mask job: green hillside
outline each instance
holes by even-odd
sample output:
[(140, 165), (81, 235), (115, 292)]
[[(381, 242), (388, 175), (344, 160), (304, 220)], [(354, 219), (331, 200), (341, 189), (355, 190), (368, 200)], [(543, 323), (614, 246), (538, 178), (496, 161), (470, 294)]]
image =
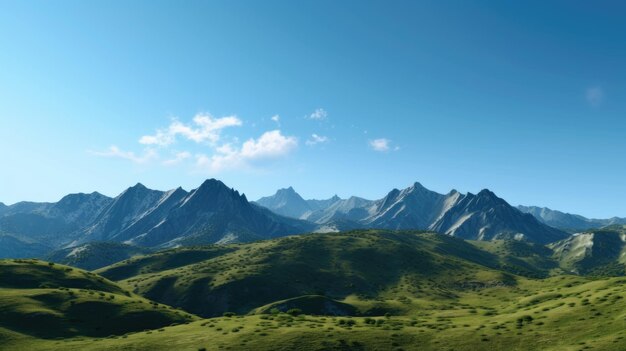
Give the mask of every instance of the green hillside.
[[(478, 287), (516, 285), (516, 280), (512, 275), (494, 269), (498, 264), (497, 257), (459, 239), (431, 233), (378, 231), (371, 230), (334, 234), (314, 234), (246, 244), (229, 245), (217, 254), (214, 247), (205, 248), (207, 255), (212, 254), (216, 257), (169, 269), (161, 264), (159, 270), (146, 258), (131, 259), (99, 271), (100, 274), (111, 279), (119, 279), (121, 271), (145, 272), (120, 281), (120, 285), (150, 299), (187, 310), (205, 317), (221, 316), (224, 312), (248, 313), (255, 308), (277, 301), (307, 295), (322, 295), (338, 301), (349, 300), (363, 315), (382, 314), (392, 312), (408, 311), (411, 307), (399, 301), (410, 298), (433, 299), (455, 294), (455, 291)], [(165, 251), (156, 257), (158, 261), (179, 262), (182, 255), (188, 255), (189, 249)]]
[(122, 349), (145, 350), (372, 350), (613, 350), (623, 350), (626, 346), (626, 304), (623, 299), (626, 283), (622, 277), (597, 280), (574, 277), (556, 277), (545, 280), (531, 280), (521, 279), (517, 287), (490, 287), (458, 294), (455, 298), (434, 300), (432, 305), (426, 305), (405, 315), (365, 317), (346, 317), (299, 315), (294, 316), (283, 313), (213, 318), (182, 325), (128, 334), (121, 337), (97, 338), (84, 337), (67, 339), (62, 341), (34, 339), (14, 341), (7, 346), (28, 345), (28, 349), (39, 350), (117, 350)]
[(562, 273), (559, 267), (559, 261), (554, 256), (553, 250), (543, 245), (521, 241), (513, 240), (494, 240), (492, 241), (469, 241), (474, 245), (497, 256), (499, 268), (518, 275), (536, 278), (545, 278), (551, 275)]
[(46, 339), (80, 336), (104, 336), (125, 334), (129, 332), (155, 328), (192, 321), (195, 317), (187, 313), (157, 304), (128, 292), (116, 284), (92, 273), (78, 269), (36, 260), (0, 260), (0, 344), (5, 338), (18, 339), (28, 336)]
[[(67, 328), (48, 335), (36, 334), (30, 326), (3, 319), (0, 325), (0, 339), (8, 349), (57, 350), (395, 350), (626, 350), (626, 279), (620, 277), (604, 278), (573, 275), (562, 270), (553, 250), (542, 246), (511, 241), (470, 242), (431, 233), (368, 230), (334, 234), (315, 234), (244, 244), (173, 249), (125, 260), (91, 274), (57, 265), (50, 267), (45, 262), (23, 263), (9, 261), (0, 267), (0, 282), (15, 281), (16, 268), (33, 270), (35, 278), (25, 285), (0, 288), (0, 303), (3, 318), (10, 309), (45, 311), (61, 315)], [(187, 318), (190, 322), (172, 326), (139, 326), (121, 331), (128, 308), (139, 308), (138, 313), (146, 313), (145, 305), (129, 301), (143, 300), (150, 311)], [(123, 311), (111, 317), (112, 305), (92, 316), (95, 320), (72, 325), (71, 300), (67, 290), (51, 288), (60, 284), (76, 286), (73, 290), (80, 300), (113, 304)], [(87, 300), (91, 289), (101, 289), (104, 299)], [(19, 289), (56, 296), (44, 298), (14, 291)], [(110, 329), (97, 333), (92, 329), (96, 320)], [(177, 308), (206, 317), (197, 321)], [(134, 293), (162, 303), (157, 308)], [(44, 326), (35, 325), (34, 331), (45, 330)], [(52, 287), (34, 285), (40, 281)], [(114, 283), (100, 276), (119, 281)]]
[(614, 225), (600, 229), (592, 230), (582, 233), (577, 234), (566, 239), (549, 245), (554, 252), (554, 256), (559, 262), (560, 267), (564, 270), (576, 274), (599, 276), (622, 276), (626, 275), (626, 226), (620, 225)]

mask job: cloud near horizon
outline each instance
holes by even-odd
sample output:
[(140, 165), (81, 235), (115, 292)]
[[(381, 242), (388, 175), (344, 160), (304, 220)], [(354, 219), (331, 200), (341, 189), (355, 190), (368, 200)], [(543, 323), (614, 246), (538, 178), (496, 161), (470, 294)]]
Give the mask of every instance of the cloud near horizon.
[(178, 135), (197, 143), (207, 142), (213, 144), (217, 143), (220, 139), (222, 129), (230, 127), (240, 126), (244, 123), (236, 116), (229, 116), (218, 118), (213, 117), (211, 114), (197, 114), (193, 119), (193, 125), (184, 124), (175, 119), (166, 129), (158, 129), (154, 135), (147, 135), (143, 136), (139, 139), (139, 143), (146, 145), (168, 146), (174, 143)]

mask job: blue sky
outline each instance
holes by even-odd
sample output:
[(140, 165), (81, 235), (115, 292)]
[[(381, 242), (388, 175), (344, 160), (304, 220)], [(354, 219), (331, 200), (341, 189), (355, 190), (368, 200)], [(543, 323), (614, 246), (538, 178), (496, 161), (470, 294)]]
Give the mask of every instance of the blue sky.
[(404, 2), (326, 1), (0, 1), (0, 201), (9, 204), (22, 200), (55, 201), (66, 193), (99, 191), (112, 197), (138, 181), (156, 189), (194, 188), (206, 178), (215, 177), (255, 199), (290, 184), (306, 198), (355, 195), (378, 199), (393, 187), (403, 188), (418, 180), (428, 188), (445, 193), (451, 189), (475, 192), (487, 187), (513, 204), (539, 205), (595, 217), (626, 216), (626, 137), (626, 5), (617, 1), (408, 1)]

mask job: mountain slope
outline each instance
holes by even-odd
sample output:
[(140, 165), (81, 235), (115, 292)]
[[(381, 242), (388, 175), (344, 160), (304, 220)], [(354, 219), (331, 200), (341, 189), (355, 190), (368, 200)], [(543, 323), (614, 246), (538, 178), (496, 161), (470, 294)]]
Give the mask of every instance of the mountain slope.
[(308, 212), (312, 211), (313, 208), (291, 187), (288, 188), (280, 189), (273, 195), (268, 197), (263, 197), (256, 201), (257, 204), (267, 208), (276, 213), (285, 216), (295, 218), (299, 218)]
[(136, 185), (127, 189), (119, 195), (100, 213), (92, 224), (78, 233), (78, 240), (77, 244), (92, 241), (98, 241), (111, 240), (117, 235), (130, 227), (143, 217), (158, 205), (164, 196), (167, 196), (165, 192), (149, 189), (142, 184), (138, 182)]
[(150, 253), (151, 251), (144, 248), (118, 243), (105, 242), (92, 242), (83, 245), (57, 250), (45, 256), (45, 260), (88, 270), (92, 270), (111, 265), (117, 262), (139, 255)]
[(89, 224), (112, 200), (101, 194), (94, 192), (90, 194), (69, 194), (56, 203), (42, 203), (22, 202), (6, 207), (0, 214), (0, 232), (11, 234), (22, 239), (38, 241), (49, 246), (62, 245), (70, 240), (68, 234), (73, 232)]
[[(292, 218), (312, 220), (309, 217), (323, 217), (322, 213), (334, 204), (342, 200), (336, 195), (326, 200), (317, 200), (313, 199), (305, 200), (291, 187), (280, 189), (273, 195), (261, 198), (253, 203), (255, 203), (268, 209), (277, 214)], [(312, 214), (318, 212), (317, 216)]]
[(351, 221), (360, 224), (361, 228), (366, 226), (360, 222), (370, 215), (370, 208), (374, 203), (373, 201), (354, 196), (347, 199), (339, 199), (327, 207), (310, 213), (301, 218), (320, 224), (327, 224), (333, 221)]
[(308, 223), (275, 215), (248, 202), (245, 196), (233, 189), (227, 187), (220, 181), (213, 179), (208, 179), (198, 188), (191, 191), (175, 205), (157, 225), (134, 237), (128, 242), (141, 246), (151, 247), (158, 246), (169, 247), (179, 245), (203, 244), (219, 242), (225, 243), (229, 242), (248, 241), (306, 232), (312, 230), (314, 226)]
[[(214, 179), (210, 179), (194, 190), (187, 192), (181, 188), (165, 191), (152, 190), (139, 183), (112, 199), (95, 192), (90, 194), (73, 194), (66, 196), (56, 203), (41, 203), (23, 202), (10, 206), (3, 207), (0, 216), (0, 234), (4, 235), (3, 240), (15, 250), (5, 253), (11, 257), (26, 257), (45, 253), (44, 247), (49, 250), (73, 247), (92, 242), (107, 242), (130, 243), (148, 247), (163, 247), (203, 243), (249, 241), (312, 231), (316, 228), (314, 224), (277, 215), (266, 209), (249, 203), (245, 196)], [(0, 258), (4, 255), (0, 248)]]
[(5, 258), (30, 258), (41, 257), (53, 249), (51, 247), (40, 243), (14, 237), (13, 235), (0, 234), (0, 259)]
[(469, 193), (463, 196), (458, 197), (455, 203), (435, 222), (431, 225), (429, 229), (442, 233), (467, 239), (482, 240), (502, 239), (507, 238), (525, 239), (539, 243), (546, 243), (564, 239), (568, 234), (539, 222), (536, 218), (529, 214), (525, 214), (514, 208), (490, 191), (485, 189), (476, 195)]
[(298, 207), (295, 211), (301, 218), (319, 224), (318, 232), (325, 232), (358, 228), (373, 228), (399, 230), (413, 229), (422, 230), (430, 230), (467, 239), (486, 240), (501, 238), (518, 238), (543, 243), (551, 242), (565, 238), (567, 234), (537, 221), (532, 215), (526, 215), (514, 208), (491, 192), (485, 189), (478, 194), (462, 194), (454, 190), (444, 195), (427, 189), (418, 182), (403, 190), (393, 189), (381, 200), (371, 201), (356, 197), (343, 200), (339, 198), (326, 208), (320, 210), (304, 212), (304, 200), (291, 189), (282, 190), (269, 200), (264, 197), (264, 202), (271, 208), (280, 207), (281, 213), (291, 213), (289, 207), (292, 203)]
[(560, 261), (560, 266), (564, 269), (579, 274), (604, 275), (613, 276), (617, 275), (621, 276), (626, 274), (626, 226), (620, 226), (616, 225), (601, 229), (597, 229), (582, 233), (578, 233), (564, 240), (550, 244), (549, 247), (554, 250), (554, 257)]
[(328, 199), (319, 200), (315, 199), (310, 199), (306, 200), (307, 204), (310, 206), (313, 211), (323, 210), (334, 204), (336, 202), (342, 199), (336, 195), (335, 195)]
[(363, 222), (372, 227), (391, 229), (426, 229), (449, 208), (449, 204), (454, 202), (460, 195), (458, 192), (454, 191), (447, 195), (442, 195), (424, 188), (420, 183), (416, 182), (411, 186), (402, 190), (394, 189), (384, 198), (376, 202), (372, 215)]

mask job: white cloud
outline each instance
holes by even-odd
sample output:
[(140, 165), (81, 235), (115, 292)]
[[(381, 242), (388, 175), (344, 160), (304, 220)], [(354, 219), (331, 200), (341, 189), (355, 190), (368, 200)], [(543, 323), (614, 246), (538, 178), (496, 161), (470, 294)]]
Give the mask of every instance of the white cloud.
[(380, 138), (378, 139), (370, 140), (369, 143), (370, 147), (374, 150), (380, 152), (386, 152), (390, 150), (391, 146), (390, 147), (391, 141), (388, 139), (384, 138)]
[(95, 155), (105, 157), (110, 157), (126, 159), (138, 164), (144, 164), (159, 157), (156, 151), (152, 149), (146, 149), (142, 155), (137, 155), (133, 152), (129, 151), (124, 151), (120, 149), (116, 146), (112, 144), (107, 151), (91, 151), (89, 152)]
[(585, 97), (588, 103), (593, 106), (597, 106), (601, 104), (604, 100), (604, 92), (602, 88), (598, 86), (594, 87), (589, 87), (586, 91)]
[(292, 136), (286, 137), (281, 134), (280, 130), (266, 131), (258, 140), (250, 139), (243, 143), (241, 151), (242, 156), (252, 159), (282, 156), (289, 152), (297, 146), (297, 139)]
[(306, 145), (312, 146), (317, 144), (322, 143), (328, 142), (328, 137), (319, 135), (314, 133), (314, 134), (311, 135), (311, 138), (306, 141)]
[(176, 165), (191, 157), (191, 153), (186, 151), (182, 151), (184, 152), (179, 152), (175, 154), (173, 158), (163, 161), (163, 165), (170, 166)]
[(166, 129), (160, 129), (153, 135), (142, 136), (139, 140), (140, 144), (149, 145), (167, 146), (175, 142), (177, 136), (180, 135), (189, 140), (199, 143), (206, 142), (214, 144), (220, 140), (221, 130), (228, 127), (241, 126), (243, 122), (235, 116), (228, 116), (219, 118), (215, 118), (209, 114), (197, 114), (193, 119), (193, 125), (184, 124), (175, 119)]
[(297, 147), (298, 143), (297, 139), (292, 136), (285, 136), (281, 134), (280, 130), (274, 130), (263, 133), (257, 140), (252, 138), (243, 143), (240, 149), (230, 144), (225, 144), (215, 149), (215, 153), (210, 156), (203, 154), (196, 155), (196, 165), (211, 172), (217, 172), (228, 169), (236, 169), (249, 167), (251, 163), (258, 160), (279, 158), (285, 156)]
[[(193, 163), (202, 170), (214, 172), (230, 169), (238, 169), (255, 168), (265, 161), (284, 157), (298, 147), (298, 139), (293, 136), (283, 135), (279, 129), (266, 131), (257, 138), (251, 138), (241, 142), (235, 137), (229, 136), (227, 141), (223, 134), (222, 129), (242, 125), (242, 121), (235, 116), (216, 118), (208, 114), (197, 114), (189, 124), (174, 120), (166, 128), (158, 129), (153, 135), (144, 135), (139, 139), (139, 143), (145, 145), (143, 153), (122, 150), (115, 146), (101, 152), (89, 152), (95, 155), (106, 157), (117, 157), (141, 164), (156, 160), (160, 166), (171, 166)], [(178, 139), (191, 141), (199, 144), (184, 151), (170, 148)], [(327, 139), (314, 134), (312, 139), (316, 142), (322, 142)], [(280, 115), (273, 115), (270, 119), (280, 125)], [(163, 152), (162, 159), (158, 152)]]
[(309, 119), (318, 120), (322, 120), (326, 119), (328, 114), (325, 110), (321, 108), (317, 108), (315, 111), (308, 116)]

